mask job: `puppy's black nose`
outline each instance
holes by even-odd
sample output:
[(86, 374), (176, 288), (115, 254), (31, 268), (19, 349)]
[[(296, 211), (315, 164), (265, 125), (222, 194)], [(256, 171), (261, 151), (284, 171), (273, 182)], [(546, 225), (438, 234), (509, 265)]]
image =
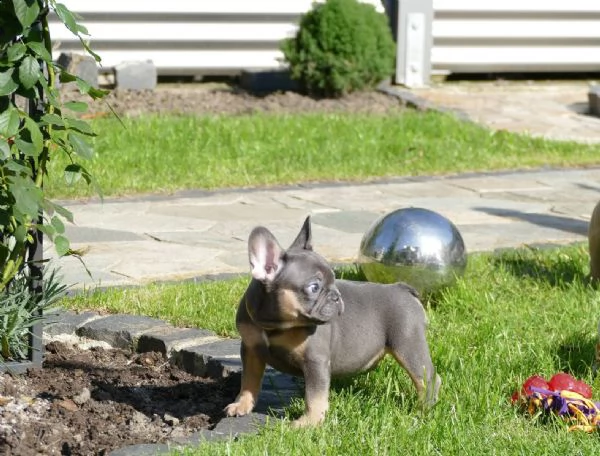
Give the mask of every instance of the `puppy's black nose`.
[(328, 298), (332, 304), (336, 306), (338, 310), (338, 315), (342, 314), (344, 310), (344, 304), (341, 295), (337, 289), (333, 290), (329, 290), (331, 291), (328, 293)]

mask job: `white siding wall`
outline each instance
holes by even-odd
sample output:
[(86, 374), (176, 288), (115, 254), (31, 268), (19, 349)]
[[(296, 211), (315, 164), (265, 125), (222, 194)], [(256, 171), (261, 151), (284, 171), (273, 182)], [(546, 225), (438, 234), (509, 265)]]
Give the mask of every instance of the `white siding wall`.
[[(243, 69), (267, 69), (279, 67), (282, 55), (278, 48), (282, 39), (294, 35), (300, 16), (311, 8), (312, 0), (172, 0), (167, 2), (160, 0), (131, 1), (125, 0), (62, 0), (68, 7), (83, 18), (82, 23), (88, 28), (92, 48), (102, 57), (102, 67), (109, 68), (128, 60), (153, 60), (159, 75), (214, 74), (236, 73)], [(56, 17), (51, 17), (51, 34), (56, 44), (55, 57), (62, 52), (79, 52), (81, 45)], [(377, 0), (364, 0), (382, 11), (381, 2)]]
[(432, 72), (547, 72), (600, 71), (600, 0), (433, 0), (434, 18), (432, 26), (433, 44), (431, 51)]
[[(80, 14), (91, 35), (91, 45), (103, 58), (102, 67), (109, 68), (125, 60), (152, 60), (157, 67), (159, 75), (212, 74), (236, 73), (244, 69), (266, 69), (279, 67), (282, 55), (279, 50), (281, 40), (294, 34), (301, 14), (311, 9), (312, 0), (173, 0), (166, 2), (159, 0), (134, 1), (120, 0), (62, 0), (74, 11)], [(425, 46), (425, 59), (431, 59), (432, 73), (463, 72), (600, 71), (600, 0), (421, 0), (433, 6), (434, 16), (432, 27), (433, 43), (430, 50)], [(51, 18), (51, 33), (57, 45), (55, 55), (63, 51), (80, 51), (80, 45), (55, 18)], [(392, 3), (397, 0), (363, 0), (383, 12), (382, 3)], [(404, 31), (398, 29), (399, 41)]]

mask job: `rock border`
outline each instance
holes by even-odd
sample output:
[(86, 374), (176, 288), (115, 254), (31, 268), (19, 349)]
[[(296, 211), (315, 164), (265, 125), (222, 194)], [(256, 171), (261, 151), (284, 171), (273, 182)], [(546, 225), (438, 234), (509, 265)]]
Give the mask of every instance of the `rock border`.
[[(144, 316), (121, 314), (102, 315), (95, 312), (78, 312), (62, 310), (49, 315), (44, 328), (44, 341), (71, 339), (85, 341), (89, 344), (128, 349), (141, 353), (151, 351), (161, 352), (173, 364), (191, 374), (219, 379), (241, 374), (240, 340), (223, 338), (208, 330), (191, 328), (177, 328), (161, 320)], [(197, 445), (201, 443), (235, 439), (243, 435), (255, 433), (270, 420), (280, 420), (283, 416), (283, 411), (293, 397), (298, 397), (302, 391), (302, 381), (267, 367), (263, 381), (261, 395), (253, 413), (243, 417), (225, 417), (218, 422), (213, 429), (203, 429), (187, 437), (164, 443), (154, 443), (131, 445), (110, 452), (108, 456), (134, 456), (167, 454), (175, 449)]]

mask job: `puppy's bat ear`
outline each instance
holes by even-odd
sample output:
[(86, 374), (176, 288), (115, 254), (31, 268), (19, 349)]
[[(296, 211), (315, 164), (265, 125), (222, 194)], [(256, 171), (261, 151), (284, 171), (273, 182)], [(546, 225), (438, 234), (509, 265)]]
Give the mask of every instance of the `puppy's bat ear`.
[(248, 245), (249, 260), (251, 267), (251, 271), (253, 278), (263, 282), (271, 282), (282, 268), (284, 251), (270, 231), (263, 227), (255, 227), (251, 233), (249, 238)]
[(297, 249), (312, 250), (311, 234), (311, 230), (310, 215), (305, 220), (305, 221), (299, 233), (293, 243), (291, 244), (290, 249)]

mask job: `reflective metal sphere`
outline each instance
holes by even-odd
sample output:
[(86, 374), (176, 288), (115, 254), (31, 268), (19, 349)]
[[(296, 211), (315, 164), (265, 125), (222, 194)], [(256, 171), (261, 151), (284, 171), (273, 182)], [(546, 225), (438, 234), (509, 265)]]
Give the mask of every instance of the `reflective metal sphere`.
[(434, 292), (453, 283), (458, 275), (463, 275), (467, 262), (466, 249), (461, 235), (455, 225), (446, 218), (436, 212), (421, 208), (403, 208), (390, 213), (375, 221), (363, 237), (361, 242), (358, 263), (366, 277), (370, 282), (389, 283), (400, 281), (408, 283), (424, 294)]

